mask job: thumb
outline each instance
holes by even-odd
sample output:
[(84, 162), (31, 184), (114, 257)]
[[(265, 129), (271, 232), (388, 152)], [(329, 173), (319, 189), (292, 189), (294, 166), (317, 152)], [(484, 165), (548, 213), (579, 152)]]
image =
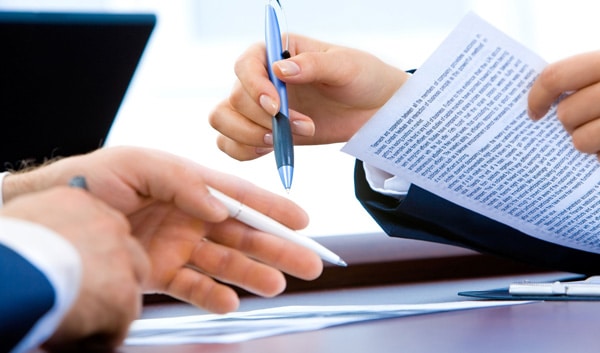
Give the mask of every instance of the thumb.
[(322, 52), (307, 52), (299, 54), (288, 59), (278, 61), (273, 64), (273, 69), (276, 75), (283, 81), (287, 83), (298, 84), (306, 84), (317, 83), (335, 86), (340, 86), (346, 84), (349, 78), (354, 76), (354, 72), (356, 69), (356, 63), (351, 60), (344, 60), (344, 55), (338, 55), (333, 51), (326, 51)]

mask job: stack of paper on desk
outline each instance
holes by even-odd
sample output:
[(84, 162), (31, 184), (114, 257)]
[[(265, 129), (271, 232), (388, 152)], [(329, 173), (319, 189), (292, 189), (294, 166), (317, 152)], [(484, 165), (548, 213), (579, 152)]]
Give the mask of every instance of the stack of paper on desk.
[(163, 345), (201, 343), (230, 343), (287, 333), (314, 330), (340, 325), (365, 321), (439, 312), (521, 304), (528, 303), (527, 301), (467, 301), (463, 302), (436, 303), (432, 304), (380, 305), (311, 306), (290, 306), (221, 315), (216, 314), (137, 320), (133, 324), (125, 344), (130, 345)]

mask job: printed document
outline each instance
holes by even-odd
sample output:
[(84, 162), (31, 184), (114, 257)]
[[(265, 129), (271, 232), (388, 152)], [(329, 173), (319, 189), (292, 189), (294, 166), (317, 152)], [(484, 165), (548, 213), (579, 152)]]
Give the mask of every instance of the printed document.
[(577, 151), (556, 116), (555, 108), (539, 122), (532, 122), (527, 115), (527, 95), (534, 80), (546, 65), (542, 59), (471, 12), (424, 64), (377, 114), (343, 147), (344, 151), (371, 165), (403, 178), (441, 197), (508, 225), (536, 238), (581, 250), (600, 253), (600, 164), (594, 155), (587, 155)]

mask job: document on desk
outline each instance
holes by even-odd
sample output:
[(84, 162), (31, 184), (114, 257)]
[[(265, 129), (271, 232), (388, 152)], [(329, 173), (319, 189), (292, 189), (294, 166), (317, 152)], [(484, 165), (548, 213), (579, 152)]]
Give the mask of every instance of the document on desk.
[(371, 165), (398, 176), (439, 196), (517, 229), (531, 236), (565, 246), (600, 254), (600, 165), (594, 156), (578, 152), (572, 145), (571, 140), (556, 117), (555, 106), (541, 121), (533, 122), (527, 116), (527, 95), (534, 80), (547, 64), (539, 57), (471, 12), (431, 56), (377, 114), (341, 149)]
[(453, 302), (426, 304), (385, 305), (304, 306), (289, 306), (243, 312), (238, 312), (222, 315), (213, 314), (136, 320), (131, 327), (125, 345), (165, 345), (203, 343), (232, 343), (244, 341), (287, 333), (314, 330), (351, 323), (439, 312), (524, 304), (532, 301), (462, 301)]

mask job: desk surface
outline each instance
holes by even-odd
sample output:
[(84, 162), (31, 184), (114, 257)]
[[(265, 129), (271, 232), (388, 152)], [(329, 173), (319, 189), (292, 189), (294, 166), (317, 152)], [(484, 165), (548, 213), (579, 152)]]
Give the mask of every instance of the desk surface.
[[(199, 352), (215, 353), (262, 352), (311, 353), (328, 352), (461, 352), (597, 352), (597, 333), (600, 326), (600, 302), (538, 302), (524, 305), (421, 315), (340, 326), (317, 331), (289, 334), (233, 344), (184, 345), (164, 347), (122, 347), (118, 352), (127, 353), (143, 353), (166, 352), (178, 353)], [(541, 275), (501, 277), (473, 280), (453, 281), (356, 289), (293, 294), (271, 299), (243, 298), (240, 310), (250, 310), (272, 306), (325, 304), (420, 303), (468, 299), (455, 294), (460, 290), (490, 289), (505, 286), (513, 280), (551, 280), (563, 278), (564, 274), (545, 274)], [(198, 310), (182, 304), (167, 304), (145, 309), (144, 317), (155, 317), (197, 314)]]
[(200, 352), (206, 353), (277, 352), (295, 353), (344, 352), (446, 352), (468, 353), (473, 352), (546, 352), (598, 352), (597, 339), (600, 314), (600, 304), (592, 302), (540, 302), (524, 305), (470, 310), (409, 317), (342, 326), (316, 331), (283, 335), (235, 344), (186, 345), (166, 347), (125, 347), (119, 352), (128, 353), (145, 353), (164, 352), (177, 353)]

